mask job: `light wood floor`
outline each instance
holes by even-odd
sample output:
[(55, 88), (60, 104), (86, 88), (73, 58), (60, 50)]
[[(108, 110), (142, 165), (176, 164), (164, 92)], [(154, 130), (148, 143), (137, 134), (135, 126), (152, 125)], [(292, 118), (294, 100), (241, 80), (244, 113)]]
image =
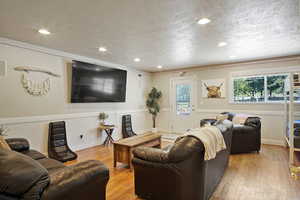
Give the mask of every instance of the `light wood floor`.
[[(263, 145), (262, 150), (259, 155), (255, 153), (236, 155), (231, 156), (229, 166), (221, 182), (215, 192), (211, 200), (300, 200), (300, 181), (296, 181), (290, 178), (289, 174), (287, 157), (288, 158), (287, 150), (283, 147), (267, 145)], [(114, 169), (113, 166), (112, 155), (112, 147), (97, 146), (89, 149), (83, 150), (78, 152), (78, 157), (77, 161), (68, 162), (67, 165), (91, 159), (99, 160), (105, 163), (110, 168), (110, 178), (107, 189), (107, 200), (138, 200), (134, 194), (134, 190), (133, 173), (123, 165), (118, 164), (118, 168)]]

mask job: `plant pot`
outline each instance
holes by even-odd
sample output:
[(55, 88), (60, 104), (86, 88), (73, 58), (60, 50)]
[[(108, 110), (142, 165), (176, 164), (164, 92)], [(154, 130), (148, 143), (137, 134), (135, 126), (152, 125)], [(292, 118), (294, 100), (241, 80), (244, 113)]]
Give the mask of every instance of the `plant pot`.
[(158, 132), (157, 128), (152, 128), (152, 133), (157, 133)]

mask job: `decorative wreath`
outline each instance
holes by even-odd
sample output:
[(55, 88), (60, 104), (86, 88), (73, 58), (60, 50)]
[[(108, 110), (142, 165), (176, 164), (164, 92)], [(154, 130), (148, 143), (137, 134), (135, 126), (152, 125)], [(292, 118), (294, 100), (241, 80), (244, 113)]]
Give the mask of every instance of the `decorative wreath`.
[(23, 87), (30, 95), (37, 96), (43, 96), (47, 94), (50, 90), (50, 84), (51, 86), (50, 78), (44, 79), (46, 80), (38, 81), (29, 79), (27, 75), (24, 73), (22, 76), (21, 80)]

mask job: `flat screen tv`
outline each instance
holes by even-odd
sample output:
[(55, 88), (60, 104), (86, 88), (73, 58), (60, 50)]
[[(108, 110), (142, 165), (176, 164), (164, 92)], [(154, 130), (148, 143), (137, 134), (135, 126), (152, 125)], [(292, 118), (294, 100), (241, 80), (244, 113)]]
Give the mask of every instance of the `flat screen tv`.
[(71, 103), (84, 103), (107, 102), (125, 102), (126, 96), (126, 91), (127, 71), (114, 68), (106, 67), (79, 61), (72, 61), (72, 74)]

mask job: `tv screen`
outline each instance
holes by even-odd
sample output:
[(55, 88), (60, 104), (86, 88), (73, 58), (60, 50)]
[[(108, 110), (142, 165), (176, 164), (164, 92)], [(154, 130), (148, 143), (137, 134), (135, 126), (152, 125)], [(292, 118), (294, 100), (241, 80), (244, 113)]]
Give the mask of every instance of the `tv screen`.
[(114, 68), (105, 67), (93, 64), (77, 61), (72, 61), (72, 78), (71, 101), (73, 103), (81, 103), (104, 102), (125, 102), (126, 96), (126, 89), (127, 71)]

